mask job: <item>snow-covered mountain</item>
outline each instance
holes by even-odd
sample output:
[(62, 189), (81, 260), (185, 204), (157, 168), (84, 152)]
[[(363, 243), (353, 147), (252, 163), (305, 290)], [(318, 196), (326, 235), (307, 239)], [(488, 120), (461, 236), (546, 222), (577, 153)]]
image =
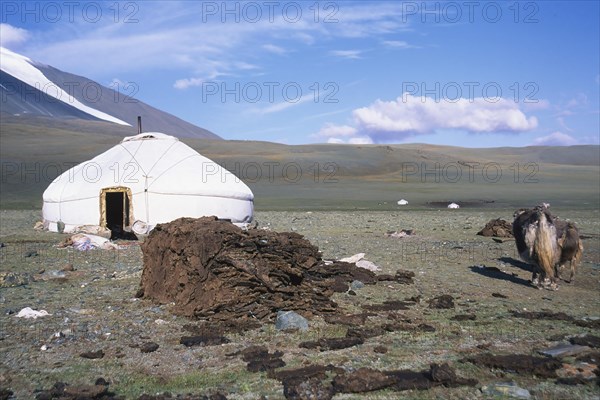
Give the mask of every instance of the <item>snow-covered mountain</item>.
[(148, 105), (134, 98), (129, 97), (84, 77), (65, 72), (33, 60), (4, 48), (0, 48), (0, 115), (5, 116), (17, 117), (25, 123), (29, 119), (38, 116), (67, 120), (72, 119), (104, 121), (136, 129), (137, 115), (142, 117), (144, 131), (158, 131), (179, 137), (221, 139), (215, 134)]

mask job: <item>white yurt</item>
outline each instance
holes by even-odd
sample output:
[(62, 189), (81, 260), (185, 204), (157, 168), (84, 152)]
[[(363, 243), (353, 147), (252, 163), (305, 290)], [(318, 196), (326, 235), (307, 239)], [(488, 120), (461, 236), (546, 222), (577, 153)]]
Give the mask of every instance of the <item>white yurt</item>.
[(400, 205), (408, 205), (408, 201), (404, 199), (402, 199), (398, 201), (397, 204)]
[(172, 136), (151, 132), (125, 138), (117, 145), (103, 153), (66, 171), (54, 180), (43, 193), (43, 212), (44, 226), (51, 231), (73, 232), (83, 225), (95, 225), (113, 229), (132, 229), (137, 233), (145, 233), (157, 224), (171, 221), (180, 217), (199, 217), (212, 215), (240, 224), (249, 223), (253, 217), (253, 193), (246, 184), (233, 174)]
[(460, 208), (460, 205), (456, 203), (453, 202), (453, 203), (448, 204), (447, 208), (452, 209), (456, 209)]

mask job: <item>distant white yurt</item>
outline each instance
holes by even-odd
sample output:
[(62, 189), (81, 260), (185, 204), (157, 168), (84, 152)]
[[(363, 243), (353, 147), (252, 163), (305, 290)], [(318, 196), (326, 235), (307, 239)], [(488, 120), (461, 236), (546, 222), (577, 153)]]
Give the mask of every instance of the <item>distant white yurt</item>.
[(398, 201), (397, 204), (400, 205), (407, 205), (408, 203), (408, 201), (404, 199), (402, 199)]
[(457, 209), (461, 207), (457, 204), (455, 203), (451, 203), (446, 207), (452, 209)]
[(240, 224), (249, 223), (253, 217), (253, 194), (249, 187), (233, 174), (191, 148), (174, 137), (160, 133), (142, 133), (124, 139), (117, 145), (103, 153), (66, 171), (52, 182), (43, 194), (43, 212), (44, 226), (51, 231), (73, 232), (78, 227), (85, 225), (97, 225), (111, 229), (136, 228), (146, 231), (151, 229), (157, 224), (171, 221), (180, 217), (200, 217), (213, 215)]

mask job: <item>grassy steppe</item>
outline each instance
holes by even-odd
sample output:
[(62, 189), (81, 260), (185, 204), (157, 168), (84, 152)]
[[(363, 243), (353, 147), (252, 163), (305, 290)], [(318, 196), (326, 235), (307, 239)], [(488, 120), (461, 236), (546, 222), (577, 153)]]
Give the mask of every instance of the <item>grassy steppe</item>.
[[(255, 193), (257, 210), (325, 209), (342, 210), (355, 209), (388, 210), (397, 208), (396, 202), (403, 197), (410, 202), (408, 208), (444, 207), (447, 202), (455, 201), (464, 206), (523, 207), (546, 201), (555, 207), (596, 208), (600, 200), (600, 146), (542, 147), (477, 149), (419, 144), (395, 145), (345, 145), (323, 144), (293, 146), (257, 141), (217, 141), (184, 139), (185, 143), (233, 172), (246, 182)], [(99, 122), (82, 121), (67, 123), (38, 119), (36, 124), (25, 125), (12, 118), (3, 118), (0, 128), (0, 154), (2, 165), (0, 208), (40, 208), (42, 192), (57, 174), (76, 164), (87, 160), (117, 144), (122, 136), (136, 134), (130, 129)]]

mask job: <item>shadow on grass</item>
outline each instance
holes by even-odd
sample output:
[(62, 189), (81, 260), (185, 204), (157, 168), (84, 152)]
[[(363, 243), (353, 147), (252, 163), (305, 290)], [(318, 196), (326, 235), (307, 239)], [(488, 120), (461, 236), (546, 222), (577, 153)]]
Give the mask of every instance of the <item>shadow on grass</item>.
[(508, 273), (506, 273), (495, 267), (490, 267), (472, 266), (468, 268), (470, 268), (472, 272), (474, 272), (489, 278), (499, 279), (522, 285), (524, 286), (531, 287), (530, 281), (513, 275)]
[(521, 269), (525, 271), (533, 273), (533, 266), (520, 260), (512, 258), (513, 257), (501, 257), (500, 256), (499, 261), (509, 264), (513, 266)]

